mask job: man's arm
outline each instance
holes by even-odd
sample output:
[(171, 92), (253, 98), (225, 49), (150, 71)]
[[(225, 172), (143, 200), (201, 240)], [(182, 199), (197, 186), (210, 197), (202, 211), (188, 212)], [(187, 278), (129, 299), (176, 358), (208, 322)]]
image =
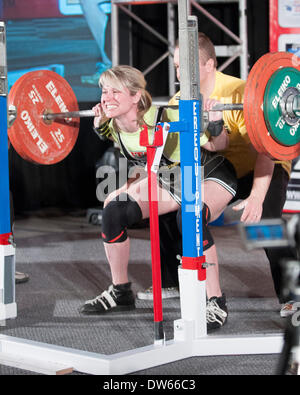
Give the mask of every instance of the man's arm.
[(263, 203), (270, 185), (274, 169), (274, 162), (270, 158), (263, 154), (258, 154), (254, 170), (254, 176), (252, 188), (249, 197), (237, 205), (233, 207), (234, 211), (243, 210), (241, 218), (241, 222), (259, 222), (261, 218), (263, 207)]

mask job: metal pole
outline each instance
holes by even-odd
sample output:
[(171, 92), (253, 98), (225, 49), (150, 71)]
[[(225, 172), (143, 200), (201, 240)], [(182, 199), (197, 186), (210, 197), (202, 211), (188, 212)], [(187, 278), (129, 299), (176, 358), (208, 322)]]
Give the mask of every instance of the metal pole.
[(195, 1), (193, 0), (191, 0), (191, 4), (207, 17), (209, 19), (221, 29), (229, 36), (238, 43), (241, 44), (242, 44), (242, 40), (229, 29), (222, 23), (216, 18)]
[(248, 47), (247, 20), (247, 0), (240, 0), (239, 3), (239, 25), (240, 35), (242, 42), (242, 53), (240, 57), (240, 75), (242, 79), (246, 80), (248, 75), (249, 70), (248, 57)]
[[(82, 110), (78, 111), (71, 112), (51, 113), (47, 113), (42, 115), (43, 119), (46, 121), (48, 121), (56, 119), (75, 118), (94, 117), (95, 115), (94, 111), (92, 110)], [(221, 103), (214, 106), (210, 111), (238, 111), (243, 110), (243, 104), (241, 103), (236, 103), (230, 104), (232, 103), (225, 104)], [(162, 107), (175, 109), (179, 109), (179, 106), (162, 106)], [(296, 106), (296, 102), (293, 108), (294, 111), (299, 111), (299, 98), (298, 101), (298, 109)], [(12, 109), (10, 112), (13, 113)]]
[(171, 54), (169, 53), (171, 52), (167, 51), (154, 62), (149, 66), (148, 66), (146, 70), (143, 70), (143, 75), (145, 76), (151, 71), (159, 64), (164, 60)]
[(195, 25), (198, 25), (196, 16), (188, 16), (187, 10), (188, 8), (188, 0), (178, 1), (179, 37), (179, 46), (180, 50), (179, 54), (180, 58), (180, 84), (181, 82), (180, 97), (181, 100), (200, 100), (200, 91), (199, 89), (200, 85), (199, 66), (198, 68), (199, 62), (198, 35), (192, 34), (195, 29)]
[(42, 116), (45, 121), (49, 120), (57, 119), (74, 118), (93, 117), (95, 116), (95, 114), (93, 110), (82, 110), (78, 111), (69, 112), (53, 113), (47, 113), (42, 115)]
[[(195, 339), (206, 335), (206, 309), (205, 270), (201, 265), (204, 261), (203, 253), (202, 220), (201, 167), (200, 133), (202, 129), (202, 103), (200, 91), (199, 60), (198, 35), (198, 25), (196, 16), (188, 16), (188, 5), (186, 0), (178, 0), (179, 30), (180, 83), (179, 120), (186, 125), (186, 129), (180, 131), (181, 190), (182, 194), (181, 210), (182, 214), (182, 243), (183, 249), (182, 264), (178, 270), (180, 289), (180, 302), (182, 319), (184, 323), (193, 322)], [(191, 148), (193, 153), (191, 156)]]
[(12, 225), (10, 219), (10, 199), (9, 176), (8, 138), (7, 133), (7, 95), (8, 91), (7, 78), (6, 40), (6, 31), (4, 22), (0, 22), (0, 165), (1, 169), (0, 186), (0, 296), (0, 326), (5, 325), (5, 319), (14, 318), (17, 316), (17, 306), (15, 300), (15, 249), (12, 240)]
[(169, 96), (172, 97), (175, 95), (175, 82), (176, 80), (174, 64), (173, 59), (175, 44), (175, 14), (174, 5), (170, 3), (167, 4), (168, 20), (168, 30), (169, 52), (168, 62), (169, 70)]
[(121, 5), (120, 4), (120, 9), (129, 16), (140, 24), (151, 33), (155, 36), (161, 41), (168, 45), (169, 44), (167, 39), (140, 18), (132, 12), (127, 8)]
[(211, 110), (212, 111), (238, 111), (243, 110), (243, 104), (241, 103), (233, 103), (225, 104), (221, 103), (223, 104), (218, 104), (214, 106)]
[(4, 22), (0, 22), (0, 109), (1, 113), (0, 120), (0, 151), (1, 171), (0, 194), (0, 234), (8, 234), (11, 232), (10, 213), (9, 184), (8, 152), (7, 122), (7, 96), (8, 92), (7, 77), (7, 69), (6, 46), (6, 31)]
[(119, 64), (119, 39), (118, 18), (118, 5), (114, 3), (114, 1), (112, 0), (111, 9), (111, 33), (112, 53), (112, 66), (115, 66)]

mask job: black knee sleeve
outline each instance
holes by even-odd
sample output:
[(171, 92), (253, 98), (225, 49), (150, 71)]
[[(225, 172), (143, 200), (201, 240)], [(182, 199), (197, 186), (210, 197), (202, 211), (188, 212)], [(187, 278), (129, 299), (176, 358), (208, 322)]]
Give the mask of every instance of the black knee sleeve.
[(208, 224), (210, 220), (211, 216), (209, 207), (204, 203), (203, 202), (202, 215), (202, 223), (203, 243), (203, 251), (205, 251), (207, 250), (214, 245), (214, 241), (210, 231), (208, 227)]
[[(204, 203), (203, 202), (202, 215), (202, 226), (203, 246), (203, 251), (205, 251), (214, 245), (214, 241), (210, 231), (208, 227), (208, 223), (209, 223), (211, 216), (209, 207)], [(182, 233), (182, 232), (181, 209), (179, 209), (177, 213), (177, 225), (180, 232)]]
[(127, 233), (126, 229), (142, 220), (142, 213), (140, 208), (137, 202), (132, 199), (127, 193), (122, 193), (110, 202), (108, 204), (104, 209), (102, 215), (102, 237), (104, 242), (109, 243), (119, 243), (125, 241), (127, 238)]

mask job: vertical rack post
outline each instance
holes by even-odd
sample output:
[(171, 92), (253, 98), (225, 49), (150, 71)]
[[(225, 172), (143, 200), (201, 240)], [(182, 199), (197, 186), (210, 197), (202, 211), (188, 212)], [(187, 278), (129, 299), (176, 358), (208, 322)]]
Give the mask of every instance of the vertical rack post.
[(188, 125), (187, 130), (180, 133), (181, 182), (182, 186), (182, 235), (183, 251), (182, 264), (179, 268), (180, 301), (181, 305), (182, 323), (193, 322), (192, 328), (193, 334), (187, 335), (198, 338), (206, 335), (206, 271), (202, 266), (205, 261), (203, 254), (202, 229), (201, 169), (200, 134), (202, 127), (202, 103), (200, 90), (198, 35), (198, 27), (197, 18), (193, 16), (188, 16), (188, 0), (178, 0), (179, 30), (180, 82), (181, 86), (179, 108), (179, 115), (180, 121)]
[(1, 171), (0, 184), (0, 324), (9, 318), (15, 318), (17, 314), (15, 299), (15, 249), (10, 241), (12, 235), (11, 231), (10, 214), (9, 179), (8, 150), (7, 123), (7, 72), (6, 49), (6, 32), (4, 22), (0, 22), (0, 167)]
[(239, 25), (240, 35), (242, 42), (242, 54), (240, 57), (240, 75), (242, 79), (246, 80), (249, 72), (248, 55), (248, 44), (247, 23), (247, 0), (239, 0)]
[(116, 4), (112, 1), (111, 4), (111, 41), (113, 45), (112, 46), (112, 66), (115, 66), (119, 64), (119, 36), (118, 15), (118, 5)]

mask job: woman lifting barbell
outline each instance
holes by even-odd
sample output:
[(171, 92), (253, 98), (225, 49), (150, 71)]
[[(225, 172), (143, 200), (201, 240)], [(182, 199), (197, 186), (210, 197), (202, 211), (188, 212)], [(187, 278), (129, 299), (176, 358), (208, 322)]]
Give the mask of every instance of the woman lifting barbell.
[[(84, 314), (101, 314), (110, 312), (131, 310), (135, 308), (135, 300), (128, 277), (128, 268), (130, 245), (127, 228), (149, 217), (148, 192), (147, 178), (140, 177), (109, 194), (104, 203), (102, 222), (102, 234), (106, 255), (110, 266), (112, 277), (112, 284), (109, 288), (94, 299), (86, 301), (79, 311)], [(102, 89), (101, 102), (93, 108), (96, 114), (94, 124), (96, 131), (101, 137), (106, 136), (119, 144), (122, 154), (132, 163), (140, 165), (146, 163), (146, 148), (139, 145), (139, 137), (142, 125), (147, 124), (152, 134), (157, 120), (157, 108), (152, 105), (151, 97), (146, 90), (146, 82), (141, 72), (131, 66), (116, 66), (106, 71), (101, 75), (99, 83)], [(209, 138), (204, 134), (200, 143), (204, 149), (202, 156), (202, 162), (204, 166), (203, 221), (203, 247), (208, 263), (217, 263), (217, 256), (214, 242), (207, 225), (211, 221), (217, 218), (235, 194), (236, 186), (236, 177), (233, 168), (229, 162), (220, 155), (210, 152), (224, 149), (228, 141), (227, 133), (221, 124), (222, 112), (210, 112), (210, 121), (219, 127), (218, 136)], [(179, 210), (181, 200), (179, 138), (178, 133), (173, 133), (168, 135), (160, 164), (161, 170), (158, 182), (158, 211), (159, 215)], [(209, 284), (209, 278), (213, 279), (214, 289), (218, 276), (217, 267), (211, 266), (208, 271), (214, 272), (213, 277), (207, 276), (208, 281), (207, 294), (208, 298), (215, 297)], [(167, 108), (162, 116), (162, 121), (171, 121), (178, 117), (177, 110)], [(205, 109), (209, 110), (216, 104), (216, 100), (206, 100)], [(167, 175), (168, 171), (175, 175), (173, 183)], [(216, 202), (213, 198), (216, 194), (223, 197)], [(224, 323), (227, 315), (224, 310)]]

